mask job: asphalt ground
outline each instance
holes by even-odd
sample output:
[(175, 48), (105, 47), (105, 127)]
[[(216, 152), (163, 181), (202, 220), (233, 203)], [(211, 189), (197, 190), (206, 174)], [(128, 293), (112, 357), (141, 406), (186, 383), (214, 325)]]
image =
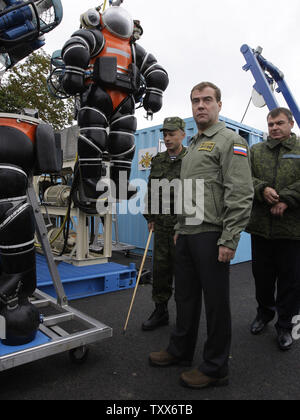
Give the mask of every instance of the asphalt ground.
[[(298, 400), (300, 396), (300, 345), (297, 341), (289, 352), (281, 352), (277, 347), (274, 323), (270, 324), (261, 336), (252, 336), (249, 331), (249, 326), (255, 315), (254, 284), (251, 271), (251, 263), (245, 263), (231, 267), (231, 290), (233, 329), (233, 338), (230, 362), (230, 383), (228, 387), (191, 390), (179, 385), (179, 375), (188, 368), (175, 366), (167, 368), (152, 368), (148, 362), (148, 353), (166, 348), (170, 332), (175, 323), (175, 303), (172, 298), (169, 306), (170, 312), (170, 325), (151, 332), (142, 332), (141, 323), (149, 316), (153, 309), (151, 298), (151, 284), (140, 285), (126, 335), (122, 333), (133, 293), (132, 289), (74, 301), (69, 304), (113, 328), (113, 337), (91, 345), (88, 360), (82, 365), (71, 364), (67, 353), (63, 353), (0, 373), (0, 400), (91, 400), (112, 401), (152, 401), (193, 402), (205, 400)], [(194, 361), (195, 366), (201, 361), (206, 329), (204, 312), (200, 323), (198, 346)], [(126, 259), (119, 255), (114, 255), (114, 262), (136, 262), (138, 266), (142, 257)], [(151, 267), (151, 262), (147, 259), (147, 266)]]

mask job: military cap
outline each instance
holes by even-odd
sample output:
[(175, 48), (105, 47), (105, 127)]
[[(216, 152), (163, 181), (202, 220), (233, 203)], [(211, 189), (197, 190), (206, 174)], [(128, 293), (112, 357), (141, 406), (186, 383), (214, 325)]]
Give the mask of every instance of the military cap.
[(168, 130), (171, 131), (176, 131), (180, 129), (184, 131), (185, 129), (186, 124), (185, 123), (181, 118), (177, 117), (169, 117), (164, 120), (163, 126), (161, 130), (160, 131)]

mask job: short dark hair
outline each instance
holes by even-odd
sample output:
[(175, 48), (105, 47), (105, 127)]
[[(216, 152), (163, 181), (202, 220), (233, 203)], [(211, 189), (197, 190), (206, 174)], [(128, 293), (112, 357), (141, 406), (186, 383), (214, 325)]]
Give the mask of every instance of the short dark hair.
[(282, 107), (278, 107), (269, 112), (268, 116), (267, 117), (267, 121), (270, 117), (273, 118), (277, 118), (280, 114), (284, 114), (288, 119), (290, 121), (294, 121), (293, 115), (291, 111), (289, 109)]
[(202, 82), (198, 84), (192, 89), (191, 96), (190, 95), (192, 101), (192, 93), (197, 90), (201, 92), (203, 90), (208, 87), (214, 89), (216, 98), (216, 101), (219, 102), (221, 101), (222, 93), (221, 95), (221, 90), (214, 84), (210, 82)]

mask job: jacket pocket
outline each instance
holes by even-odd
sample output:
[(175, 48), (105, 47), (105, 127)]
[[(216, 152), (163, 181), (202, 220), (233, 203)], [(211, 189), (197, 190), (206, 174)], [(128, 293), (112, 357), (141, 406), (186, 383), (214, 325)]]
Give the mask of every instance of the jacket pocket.
[(205, 183), (204, 206), (204, 218), (205, 222), (215, 225), (219, 225), (221, 223), (221, 219), (223, 206), (223, 192), (220, 186), (215, 183)]
[(224, 203), (223, 192), (219, 185), (215, 184), (210, 184), (211, 191), (214, 204), (216, 213), (217, 219), (220, 219), (222, 215), (223, 211)]

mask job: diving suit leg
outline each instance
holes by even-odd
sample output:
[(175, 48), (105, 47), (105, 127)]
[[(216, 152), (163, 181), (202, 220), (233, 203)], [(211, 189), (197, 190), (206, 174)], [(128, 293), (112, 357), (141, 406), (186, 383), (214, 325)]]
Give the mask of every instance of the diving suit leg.
[(108, 120), (112, 111), (112, 104), (109, 95), (99, 87), (93, 86), (85, 97), (83, 97), (82, 106), (78, 114), (78, 124), (80, 128), (80, 132), (78, 140), (78, 162), (77, 169), (79, 172), (79, 179), (77, 197), (74, 201), (78, 207), (85, 211), (89, 209), (95, 209), (96, 202), (100, 194), (97, 190), (97, 185), (99, 181), (104, 174), (103, 160), (103, 156), (106, 151), (107, 143), (107, 134)]
[(135, 103), (133, 97), (129, 96), (120, 105), (112, 117), (110, 123), (110, 133), (108, 139), (108, 151), (111, 157), (111, 178), (114, 182), (116, 187), (116, 200), (127, 200), (133, 197), (137, 192), (135, 187), (129, 185), (132, 161), (134, 157), (136, 147), (135, 144), (135, 136), (134, 136), (137, 126), (137, 121), (134, 115), (135, 107)]
[(0, 255), (1, 265), (0, 288), (0, 315), (6, 319), (6, 339), (4, 343), (8, 345), (21, 345), (30, 342), (34, 339), (40, 323), (40, 313), (29, 301), (36, 288), (36, 266), (34, 240), (35, 227), (32, 207), (28, 204), (26, 194), (28, 181), (26, 173), (19, 167), (9, 164), (0, 164)]

